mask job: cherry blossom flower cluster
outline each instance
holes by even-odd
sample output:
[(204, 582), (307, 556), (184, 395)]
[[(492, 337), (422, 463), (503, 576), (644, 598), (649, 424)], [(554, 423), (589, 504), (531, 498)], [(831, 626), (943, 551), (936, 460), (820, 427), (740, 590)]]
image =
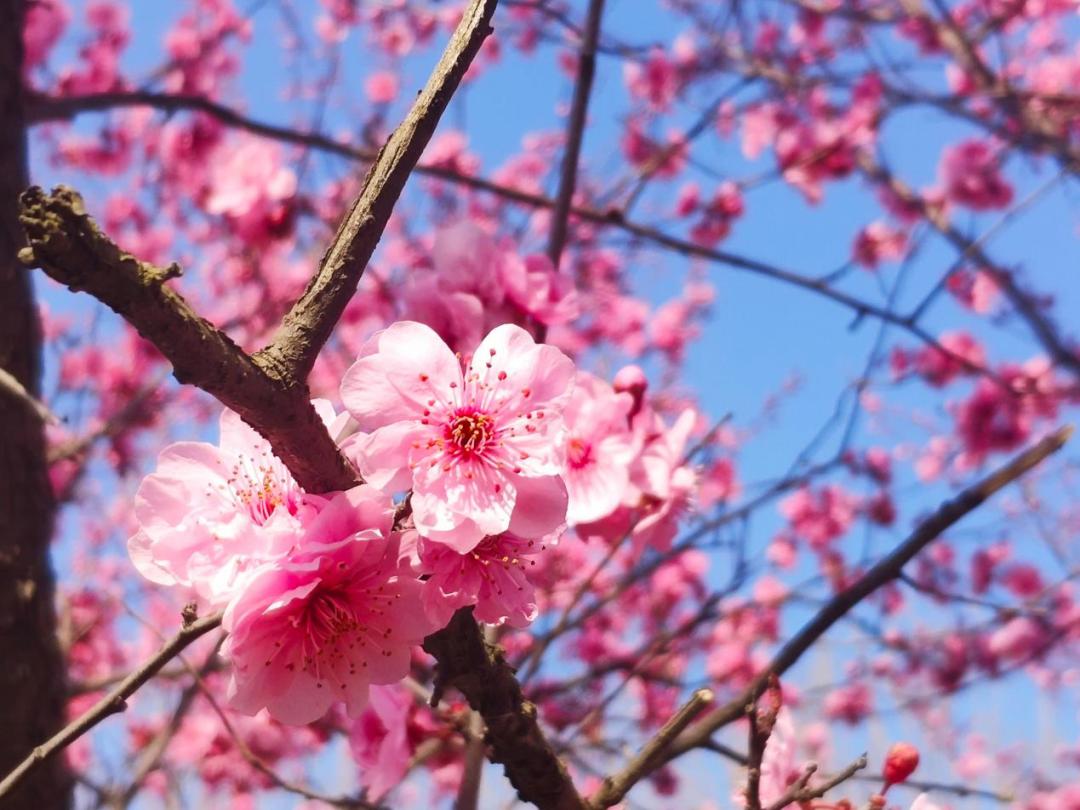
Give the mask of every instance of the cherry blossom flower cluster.
[(135, 567), (151, 582), (190, 589), (207, 607), (224, 610), (230, 706), (251, 716), (263, 709), (286, 723), (313, 723), (340, 701), (354, 717), (367, 705), (371, 687), (397, 683), (409, 673), (412, 651), (462, 607), (472, 607), (480, 622), (525, 627), (538, 613), (529, 570), (569, 525), (612, 538), (629, 531), (636, 547), (668, 548), (697, 478), (684, 459), (696, 415), (689, 409), (670, 427), (644, 403), (645, 377), (635, 366), (622, 370), (613, 385), (580, 370), (557, 348), (538, 343), (522, 328), (509, 323), (492, 329), (469, 356), (454, 353), (429, 325), (402, 320), (373, 335), (341, 381), (342, 414), (324, 399), (312, 403), (364, 482), (345, 492), (314, 494), (303, 491), (264, 439), (230, 410), (221, 415), (219, 444), (180, 442), (163, 449), (156, 469), (139, 487), (134, 504), (139, 530), (128, 543)]

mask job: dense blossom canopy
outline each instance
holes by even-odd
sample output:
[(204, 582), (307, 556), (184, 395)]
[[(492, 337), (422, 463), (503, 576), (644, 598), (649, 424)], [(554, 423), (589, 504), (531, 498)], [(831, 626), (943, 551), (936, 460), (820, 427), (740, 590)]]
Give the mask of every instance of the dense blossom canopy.
[[(0, 0), (20, 23), (0, 46), (21, 60), (0, 83), (5, 132), (28, 133), (29, 157), (1, 143), (0, 244), (0, 462), (0, 654), (12, 683), (1, 707), (0, 780), (69, 719), (79, 726), (16, 777), (42, 795), (74, 789), (78, 806), (500, 807), (512, 798), (548, 808), (1034, 810), (1079, 809), (1080, 490), (1075, 449), (1059, 452), (1080, 410), (1079, 286), (1071, 267), (1080, 154), (1080, 5), (1074, 0), (623, 0), (187, 0), (163, 5), (107, 0)], [(4, 634), (32, 613), (52, 660)], [(25, 537), (17, 517), (38, 507), (35, 538), (53, 532), (54, 593), (44, 540)], [(30, 548), (41, 558), (38, 574), (11, 567)]]

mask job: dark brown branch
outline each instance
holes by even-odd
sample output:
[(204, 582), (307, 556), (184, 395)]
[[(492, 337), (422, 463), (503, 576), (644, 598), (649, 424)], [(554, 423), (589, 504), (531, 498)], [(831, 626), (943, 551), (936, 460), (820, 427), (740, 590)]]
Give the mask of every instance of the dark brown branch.
[(128, 676), (93, 706), (51, 738), (34, 749), (31, 754), (0, 782), (0, 800), (38, 766), (113, 714), (122, 712), (127, 708), (126, 699), (133, 694), (178, 654), (196, 640), (221, 625), (221, 613), (189, 622), (185, 616), (185, 622), (180, 631), (161, 647), (155, 655)]
[(584, 810), (586, 805), (575, 789), (564, 766), (543, 735), (537, 722), (535, 706), (526, 700), (511, 668), (498, 647), (487, 643), (473, 618), (471, 607), (457, 611), (446, 628), (428, 637), (423, 648), (437, 659), (433, 705), (437, 705), (446, 689), (455, 688), (466, 697), (471, 707), (481, 715), (487, 727), (485, 740), (492, 748), (490, 760), (503, 763), (508, 778), (522, 800), (533, 803), (544, 810)]
[(301, 297), (287, 314), (271, 343), (256, 356), (263, 362), (296, 380), (304, 380), (352, 296), (377, 245), (395, 204), (434, 131), (443, 112), (484, 40), (491, 33), (490, 20), (498, 0), (473, 0), (468, 6), (441, 58), (406, 117), (391, 136), (368, 171), (361, 190), (320, 264), (318, 271)]
[(580, 154), (587, 117), (589, 100), (595, 72), (597, 44), (599, 37), (604, 0), (590, 0), (584, 34), (579, 52), (578, 63), (571, 110), (568, 122), (565, 149), (561, 168), (559, 185), (551, 218), (551, 228), (547, 253), (555, 269), (559, 267), (561, 256), (567, 240), (570, 212), (575, 188)]
[(139, 260), (117, 247), (86, 213), (80, 195), (65, 187), (55, 188), (51, 195), (34, 186), (22, 194), (20, 218), (30, 243), (20, 256), (26, 264), (39, 266), (53, 279), (75, 291), (86, 291), (118, 313), (159, 349), (172, 364), (176, 380), (204, 389), (238, 414), (268, 440), (302, 486), (314, 492), (344, 489), (356, 481), (356, 474), (337, 449), (310, 402), (306, 388), (259, 365), (222, 332), (198, 315), (183, 297), (165, 283), (180, 273), (176, 264), (163, 269)]
[[(29, 0), (0, 0), (0, 372), (27, 396), (15, 394), (13, 385), (0, 385), (0, 421), (0, 731), (0, 775), (16, 766), (32, 747), (64, 726), (67, 701), (65, 661), (57, 642), (56, 589), (50, 551), (57, 501), (48, 476), (46, 431), (39, 409), (29, 404), (42, 399), (43, 329), (34, 284), (15, 257), (25, 243), (18, 220), (18, 195), (29, 184), (29, 170), (24, 25), (31, 10)], [(66, 762), (57, 757), (0, 805), (48, 810), (64, 810), (71, 804), (72, 778)]]
[(760, 791), (761, 772), (767, 743), (774, 729), (782, 703), (779, 682), (774, 676), (767, 693), (771, 693), (769, 704), (763, 711), (756, 703), (747, 706), (748, 722), (748, 752), (746, 798), (747, 810), (762, 810)]
[(635, 775), (637, 782), (663, 764), (695, 748), (708, 745), (711, 737), (716, 731), (743, 716), (746, 706), (756, 701), (766, 688), (771, 678), (781, 676), (802, 657), (805, 652), (838, 621), (877, 589), (898, 577), (906, 564), (944, 532), (1000, 490), (1022, 476), (1062, 448), (1072, 434), (1072, 426), (1066, 426), (1057, 430), (1017, 456), (1008, 463), (958, 494), (921, 522), (907, 538), (862, 575), (857, 581), (836, 595), (778, 651), (769, 664), (736, 698), (709, 713), (670, 746), (665, 756)]

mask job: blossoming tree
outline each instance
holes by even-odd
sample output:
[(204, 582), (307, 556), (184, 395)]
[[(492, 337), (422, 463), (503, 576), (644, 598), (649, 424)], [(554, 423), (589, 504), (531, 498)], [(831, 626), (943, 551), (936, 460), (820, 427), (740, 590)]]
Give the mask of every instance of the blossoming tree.
[[(183, 0), (173, 8), (111, 0), (0, 0), (0, 808), (505, 806), (825, 808), (1080, 807), (1075, 685), (1080, 642), (1075, 461), (1065, 448), (1080, 393), (1080, 350), (1070, 331), (1080, 292), (1068, 257), (1080, 150), (1080, 63), (1075, 0), (830, 0), (606, 2), (602, 0), (256, 0)], [(1054, 708), (1052, 722), (1025, 726), (1023, 706)], [(990, 734), (989, 716), (1012, 713), (1009, 735)]]

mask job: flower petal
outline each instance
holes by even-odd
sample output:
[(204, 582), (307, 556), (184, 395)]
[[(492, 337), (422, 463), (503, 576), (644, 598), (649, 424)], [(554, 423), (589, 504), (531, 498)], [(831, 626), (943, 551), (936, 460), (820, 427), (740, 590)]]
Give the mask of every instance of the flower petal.
[(459, 362), (440, 337), (429, 326), (411, 321), (401, 321), (377, 333), (365, 343), (358, 359), (344, 375), (341, 388), (342, 401), (364, 431), (368, 432), (401, 420), (420, 420), (430, 401), (446, 402), (455, 398), (453, 385), (460, 386), (462, 378)]

